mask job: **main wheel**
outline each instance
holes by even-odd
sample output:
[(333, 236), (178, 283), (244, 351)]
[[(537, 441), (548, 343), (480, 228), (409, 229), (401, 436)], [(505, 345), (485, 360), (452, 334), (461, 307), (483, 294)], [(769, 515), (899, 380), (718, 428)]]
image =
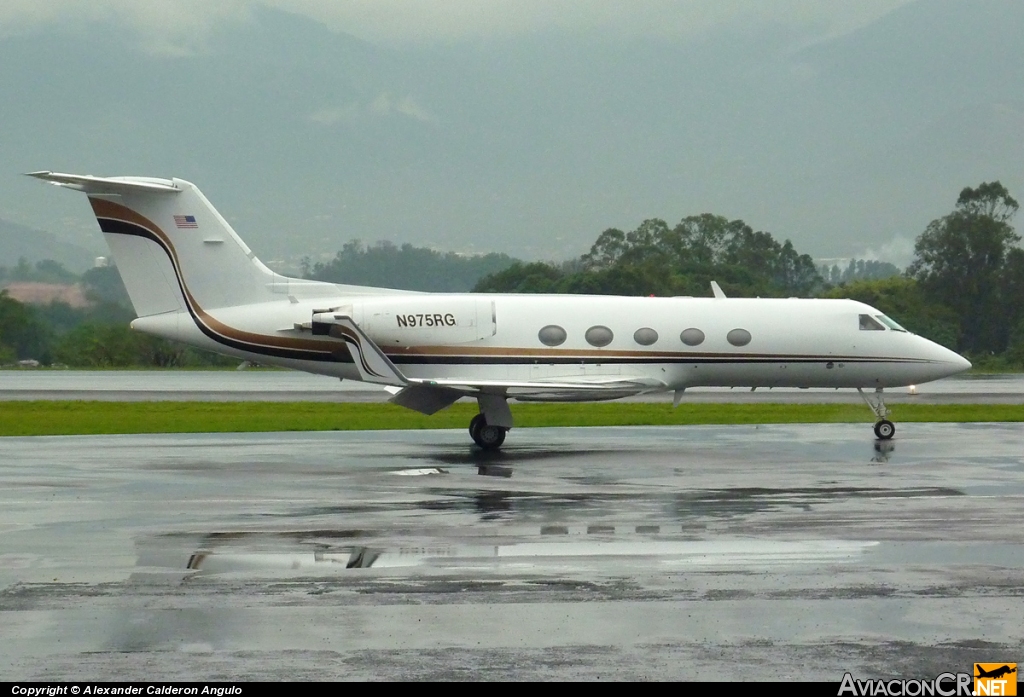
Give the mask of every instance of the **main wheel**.
[(469, 425), (469, 433), (474, 442), (483, 447), (483, 445), (480, 439), (480, 431), (486, 424), (484, 414), (480, 413), (473, 417)]
[(469, 432), (472, 438), (477, 445), (484, 449), (495, 449), (501, 446), (505, 439), (508, 429), (487, 424), (484, 415), (481, 413), (473, 417), (469, 426)]
[(489, 425), (485, 423), (478, 431), (478, 438), (476, 441), (480, 447), (487, 450), (499, 448), (503, 443), (507, 433), (507, 429), (497, 426)]
[(877, 438), (881, 440), (888, 440), (892, 438), (895, 432), (895, 425), (890, 421), (886, 419), (882, 419), (877, 422), (874, 427), (874, 432)]

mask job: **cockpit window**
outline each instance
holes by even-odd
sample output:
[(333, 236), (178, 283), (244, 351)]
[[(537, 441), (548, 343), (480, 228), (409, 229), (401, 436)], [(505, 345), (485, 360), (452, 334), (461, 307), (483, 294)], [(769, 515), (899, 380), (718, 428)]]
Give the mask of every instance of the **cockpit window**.
[(865, 314), (861, 314), (859, 317), (859, 326), (860, 330), (877, 331), (885, 331), (885, 326), (869, 315)]
[(908, 331), (899, 324), (890, 318), (884, 315), (876, 315), (877, 319), (893, 330), (902, 332), (906, 332)]

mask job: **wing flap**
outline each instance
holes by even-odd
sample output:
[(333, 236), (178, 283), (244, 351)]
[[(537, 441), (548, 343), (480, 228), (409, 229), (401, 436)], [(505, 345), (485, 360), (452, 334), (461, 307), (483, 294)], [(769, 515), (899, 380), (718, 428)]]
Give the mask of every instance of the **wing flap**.
[(412, 385), (400, 389), (388, 388), (390, 392), (394, 390), (393, 395), (388, 401), (394, 404), (428, 415), (433, 414), (449, 406), (465, 395), (463, 392), (448, 388), (428, 387), (420, 385)]
[(428, 379), (406, 378), (409, 383), (427, 386), (469, 390), (490, 391), (496, 389), (529, 389), (591, 391), (595, 392), (606, 391), (620, 391), (624, 389), (632, 389), (638, 391), (653, 391), (667, 389), (667, 385), (662, 381), (643, 377), (631, 378), (616, 377), (587, 380), (557, 381), (522, 381), (449, 378)]
[(455, 379), (427, 379), (405, 378), (412, 384), (421, 386), (425, 389), (445, 390), (468, 396), (501, 395), (523, 401), (541, 401), (564, 402), (611, 400), (644, 393), (666, 390), (668, 385), (660, 381), (642, 377), (632, 378), (619, 377), (612, 379), (606, 378), (590, 380), (556, 381), (526, 381)]

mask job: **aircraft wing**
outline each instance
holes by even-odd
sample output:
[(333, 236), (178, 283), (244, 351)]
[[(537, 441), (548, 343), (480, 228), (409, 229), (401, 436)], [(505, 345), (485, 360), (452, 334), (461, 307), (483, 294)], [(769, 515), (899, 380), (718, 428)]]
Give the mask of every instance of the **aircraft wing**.
[(502, 380), (486, 380), (459, 377), (424, 379), (405, 376), (349, 316), (330, 312), (314, 313), (311, 329), (316, 334), (328, 334), (345, 342), (363, 381), (384, 385), (392, 395), (391, 402), (431, 415), (465, 396), (498, 395), (525, 401), (590, 401), (615, 399), (647, 392), (664, 390), (667, 386), (661, 381), (639, 376), (600, 376), (528, 381)]
[(664, 382), (644, 377), (596, 377), (590, 378), (573, 378), (569, 380), (538, 380), (534, 381), (488, 380), (452, 378), (438, 379), (421, 379), (407, 378), (408, 382), (417, 386), (450, 389), (467, 395), (486, 394), (502, 394), (522, 400), (575, 401), (597, 399), (612, 399), (652, 391), (664, 390), (668, 387)]
[(611, 400), (652, 391), (664, 390), (667, 386), (663, 382), (640, 377), (634, 378), (619, 377), (615, 378), (576, 379), (569, 381), (505, 381), (450, 378), (446, 379), (424, 379), (406, 378), (407, 384), (401, 387), (393, 386), (384, 388), (393, 394), (390, 402), (427, 414), (432, 414), (450, 405), (463, 396), (499, 395), (525, 401), (568, 402)]

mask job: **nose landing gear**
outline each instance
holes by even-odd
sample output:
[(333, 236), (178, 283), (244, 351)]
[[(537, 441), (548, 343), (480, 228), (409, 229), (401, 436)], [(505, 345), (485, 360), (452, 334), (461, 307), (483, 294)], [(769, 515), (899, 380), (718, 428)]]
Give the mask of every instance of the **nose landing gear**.
[(874, 426), (874, 432), (877, 438), (881, 440), (888, 440), (892, 438), (895, 432), (895, 425), (890, 421), (886, 419), (880, 419)]
[(874, 401), (865, 393), (862, 388), (856, 388), (868, 406), (875, 415), (877, 420), (873, 429), (876, 436), (879, 440), (890, 440), (895, 434), (895, 424), (887, 418), (890, 414), (890, 411), (884, 402), (882, 394), (884, 388), (878, 387), (875, 391)]

